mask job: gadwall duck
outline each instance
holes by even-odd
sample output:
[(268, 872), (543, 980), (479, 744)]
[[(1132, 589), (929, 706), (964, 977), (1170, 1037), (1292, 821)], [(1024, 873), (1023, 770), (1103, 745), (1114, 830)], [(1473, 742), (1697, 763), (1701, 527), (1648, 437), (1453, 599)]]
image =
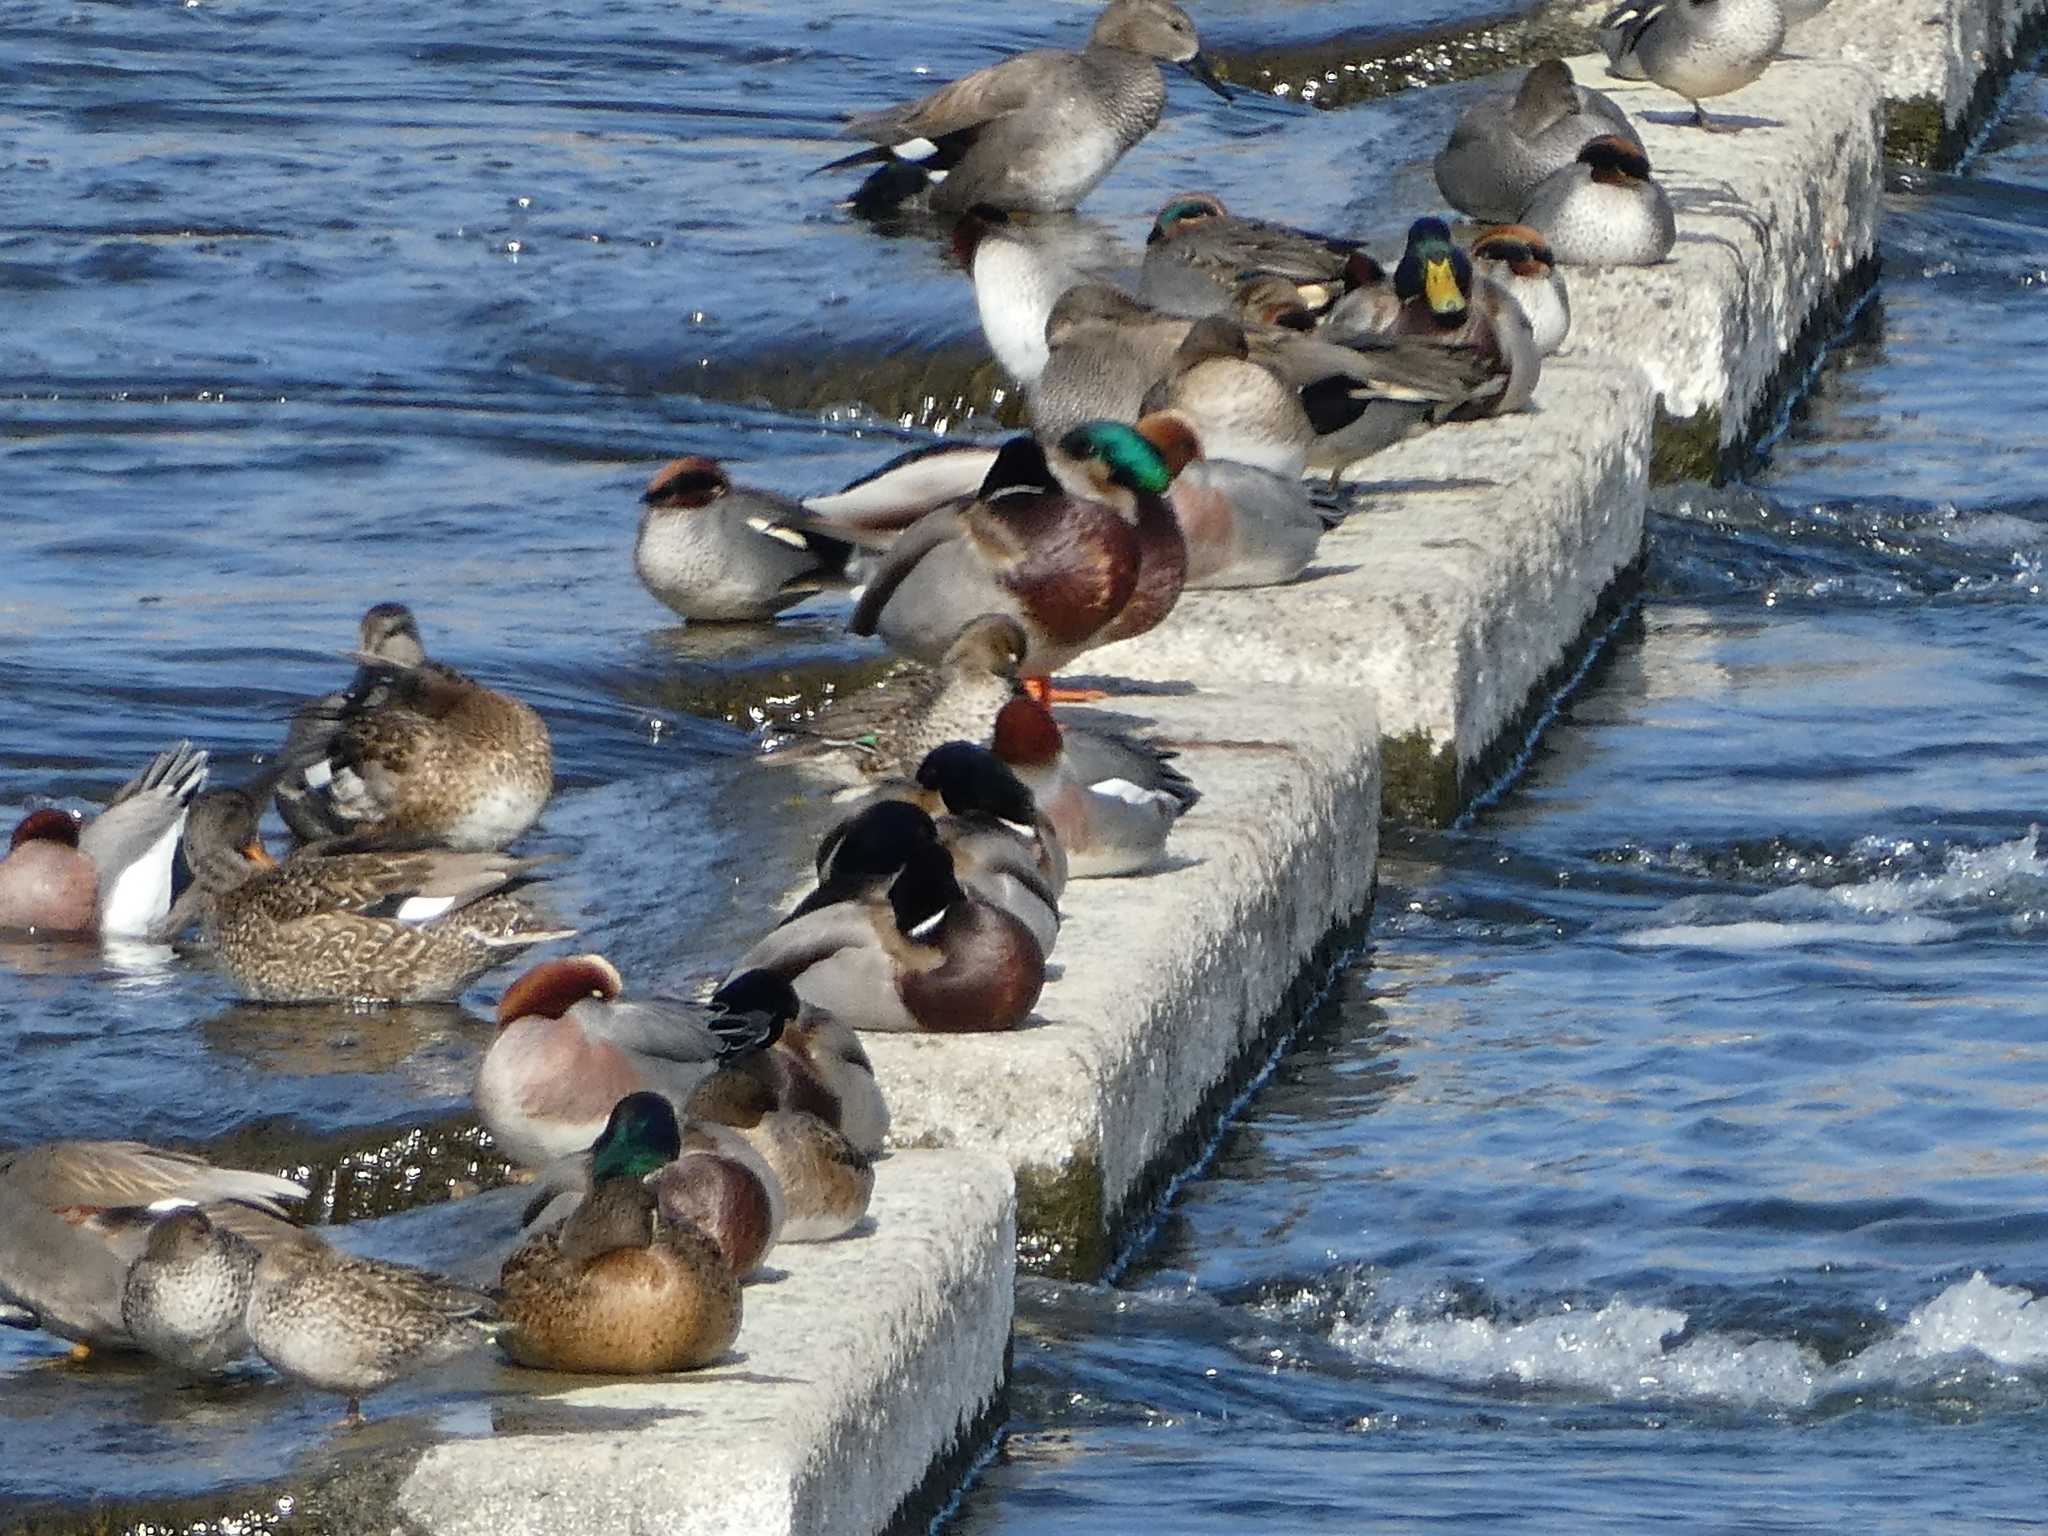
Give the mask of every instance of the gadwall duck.
[(807, 1004), (823, 1008), (851, 1027), (886, 1031), (979, 1032), (1013, 1029), (1027, 1017), (1045, 981), (1045, 960), (1037, 942), (1016, 918), (967, 894), (954, 876), (951, 855), (942, 848), (917, 844), (906, 851), (904, 866), (882, 890), (808, 911), (773, 930), (743, 956), (735, 972), (760, 968), (785, 976)]
[(598, 954), (544, 960), (506, 988), (498, 1007), (499, 1032), (479, 1066), (473, 1095), (478, 1115), (503, 1153), (517, 1163), (537, 1167), (592, 1145), (619, 1100), (641, 1090), (664, 1093), (678, 1106), (721, 1063), (765, 1050), (798, 1011), (797, 997), (777, 975), (737, 975), (705, 1004), (657, 997), (627, 998), (619, 970)]
[(1507, 225), (1484, 229), (1473, 242), (1470, 253), (1477, 276), (1493, 282), (1513, 299), (1529, 321), (1535, 346), (1543, 356), (1555, 354), (1569, 333), (1570, 319), (1568, 292), (1563, 274), (1557, 270), (1556, 258), (1545, 236), (1538, 230), (1522, 225)]
[(283, 1206), (306, 1198), (303, 1186), (274, 1174), (214, 1166), (200, 1157), (126, 1141), (65, 1141), (45, 1142), (0, 1155), (0, 1297), (13, 1325), (40, 1328), (84, 1348), (146, 1348), (124, 1317), (124, 1286), (132, 1267), (149, 1249), (155, 1227), (179, 1206), (194, 1205), (211, 1221), (261, 1245), (290, 1229)]
[(1229, 97), (1202, 55), (1195, 26), (1183, 10), (1165, 0), (1114, 0), (1099, 14), (1083, 50), (1034, 49), (969, 75), (914, 101), (849, 119), (845, 136), (877, 145), (830, 163), (825, 171), (872, 164), (884, 167), (854, 199), (857, 209), (883, 208), (929, 187), (931, 207), (957, 213), (982, 203), (1008, 210), (1061, 211), (1076, 207), (1124, 154), (1158, 123), (1166, 93), (1156, 60), (1178, 64), (1220, 96)]
[[(462, 851), (495, 851), (522, 835), (536, 821), (552, 790), (552, 748), (546, 725), (530, 706), (453, 670), (388, 642), (378, 653), (359, 652), (357, 680), (334, 713), (322, 753), (303, 763), (286, 759), (278, 785), (279, 796), (306, 803), (285, 813), (288, 825), (335, 828), (352, 848), (442, 846)], [(416, 625), (406, 613), (413, 649), (418, 646)]]
[(713, 1240), (694, 1225), (659, 1220), (656, 1192), (634, 1177), (605, 1179), (561, 1226), (534, 1234), (507, 1259), (499, 1276), (505, 1326), (499, 1342), (512, 1361), (535, 1369), (617, 1375), (671, 1372), (698, 1369), (724, 1355), (740, 1332), (743, 1304), (738, 1282)]
[(1653, 265), (1668, 256), (1676, 241), (1675, 215), (1665, 189), (1652, 178), (1649, 157), (1637, 146), (1617, 137), (1595, 138), (1581, 150), (1576, 162), (1555, 172), (1536, 189), (1522, 213), (1522, 222), (1545, 236), (1556, 261), (1571, 265)]
[(1051, 822), (1066, 853), (1071, 878), (1084, 879), (1145, 873), (1160, 864), (1171, 829), (1197, 798), (1190, 783), (1163, 759), (1133, 747), (1109, 766), (1101, 757), (1085, 765), (1070, 758), (1060, 723), (1040, 701), (1020, 695), (998, 717), (993, 750), (1032, 791), (1039, 808)]
[(416, 618), (408, 606), (395, 602), (382, 602), (368, 608), (359, 622), (356, 654), (363, 658), (347, 687), (303, 704), (295, 713), (285, 742), (277, 757), (275, 804), (281, 818), (298, 842), (309, 842), (342, 836), (353, 830), (353, 824), (336, 813), (328, 796), (309, 792), (302, 780), (303, 771), (327, 759), (353, 699), (370, 699), (380, 686), (379, 666), (418, 667), (427, 661)]
[(445, 1362), (488, 1341), (497, 1330), (497, 1306), (483, 1293), (411, 1266), (341, 1253), (307, 1231), (295, 1230), (264, 1249), (251, 1279), (244, 1324), (250, 1342), (266, 1363), (290, 1380), (346, 1397), (348, 1422), (361, 1423), (360, 1398), (403, 1377)]
[(56, 807), (32, 811), (16, 826), (6, 858), (0, 860), (0, 930), (72, 933), (96, 932), (115, 937), (147, 936), (165, 920), (171, 907), (174, 860), (190, 803), (207, 779), (207, 753), (182, 742), (156, 756), (90, 823)]
[(1435, 180), (1445, 199), (1454, 207), (1477, 218), (1497, 222), (1514, 221), (1534, 189), (1552, 172), (1570, 163), (1588, 140), (1604, 135), (1621, 135), (1639, 143), (1625, 112), (1602, 92), (1575, 84), (1568, 65), (1554, 58), (1531, 67), (1512, 96), (1490, 96), (1469, 106), (1460, 117), (1445, 148), (1434, 159)]
[(844, 578), (852, 544), (788, 525), (788, 517), (799, 504), (764, 490), (734, 485), (718, 462), (700, 455), (672, 460), (655, 474), (645, 493), (634, 553), (635, 570), (650, 593), (680, 616), (693, 621), (762, 621)]
[(1179, 584), (1171, 547), (1180, 538), (1161, 497), (1171, 478), (1156, 450), (1128, 426), (1093, 422), (1066, 435), (1051, 454), (1029, 435), (1006, 442), (972, 504), (963, 510), (932, 513), (907, 530), (883, 556), (848, 624), (853, 634), (878, 635), (898, 652), (925, 661), (940, 660), (966, 621), (991, 613), (1009, 616), (1021, 625), (1029, 642), (1022, 668), (1027, 676), (1046, 677), (1088, 648), (1162, 619)]
[(950, 740), (987, 740), (997, 711), (1017, 691), (1029, 639), (1014, 618), (992, 613), (966, 623), (933, 668), (912, 665), (868, 689), (834, 698), (809, 718), (781, 726), (774, 756), (802, 761), (829, 757), (847, 765), (857, 778), (909, 776), (932, 748)]
[(1630, 59), (1644, 77), (1689, 100), (1698, 126), (1714, 132), (1720, 128), (1703, 109), (1702, 100), (1736, 91), (1759, 78), (1782, 47), (1787, 26), (1786, 0), (1628, 0), (1610, 11), (1600, 22), (1603, 35), (1613, 37), (1610, 57)]
[(257, 835), (258, 804), (246, 791), (219, 787), (198, 797), (188, 826), (187, 849), (213, 953), (248, 1000), (262, 1002), (360, 1001), (373, 1002), (448, 1001), (481, 974), (537, 944), (571, 936), (575, 929), (549, 925), (524, 897), (541, 860), (437, 850), (322, 855), (309, 847), (277, 865), (264, 853)]

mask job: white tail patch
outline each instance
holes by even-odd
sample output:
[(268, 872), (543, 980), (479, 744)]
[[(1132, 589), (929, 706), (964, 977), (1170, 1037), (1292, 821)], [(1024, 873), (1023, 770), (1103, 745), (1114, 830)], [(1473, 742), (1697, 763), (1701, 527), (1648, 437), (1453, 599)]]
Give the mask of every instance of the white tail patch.
[(937, 154), (938, 146), (931, 140), (919, 137), (892, 146), (892, 153), (899, 159), (921, 162)]

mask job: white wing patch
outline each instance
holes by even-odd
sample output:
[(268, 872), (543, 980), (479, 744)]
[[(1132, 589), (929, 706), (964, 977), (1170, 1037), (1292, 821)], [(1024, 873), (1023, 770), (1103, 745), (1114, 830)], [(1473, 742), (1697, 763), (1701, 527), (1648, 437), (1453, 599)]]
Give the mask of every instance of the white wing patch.
[(1111, 778), (1094, 783), (1090, 787), (1093, 792), (1134, 805), (1149, 806), (1172, 800), (1171, 796), (1159, 791), (1148, 790), (1130, 781), (1119, 778)]
[(394, 915), (396, 920), (402, 923), (416, 924), (425, 923), (446, 913), (455, 906), (456, 900), (453, 896), (428, 897), (424, 896), (413, 896), (401, 903)]

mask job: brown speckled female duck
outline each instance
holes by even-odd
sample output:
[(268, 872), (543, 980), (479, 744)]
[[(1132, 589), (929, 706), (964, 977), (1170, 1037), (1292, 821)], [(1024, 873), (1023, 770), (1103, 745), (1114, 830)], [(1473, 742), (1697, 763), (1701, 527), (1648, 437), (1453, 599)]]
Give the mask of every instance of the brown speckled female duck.
[(573, 934), (573, 929), (547, 926), (521, 894), (537, 861), (496, 854), (435, 851), (323, 855), (307, 850), (276, 866), (256, 839), (257, 804), (245, 790), (213, 789), (194, 803), (186, 843), (196, 882), (209, 899), (205, 928), (221, 964), (251, 1001), (280, 1002), (346, 1000), (404, 1002), (449, 1000), (479, 975), (533, 945)]
[(530, 706), (423, 656), (411, 613), (398, 605), (381, 605), (364, 617), (364, 643), (372, 641), (372, 619), (385, 616), (375, 633), (377, 650), (357, 652), (358, 678), (333, 712), (334, 729), (321, 751), (302, 764), (289, 762), (279, 796), (306, 802), (303, 813), (286, 818), (296, 827), (333, 826), (356, 847), (437, 845), (464, 851), (499, 850), (533, 826), (552, 791), (552, 747), (546, 726)]
[(500, 1339), (515, 1362), (540, 1369), (608, 1374), (642, 1374), (696, 1369), (723, 1356), (738, 1335), (743, 1310), (739, 1286), (714, 1241), (692, 1225), (660, 1223), (655, 1191), (635, 1178), (605, 1179), (560, 1228), (535, 1234), (506, 1261), (500, 1277), (507, 1327)]

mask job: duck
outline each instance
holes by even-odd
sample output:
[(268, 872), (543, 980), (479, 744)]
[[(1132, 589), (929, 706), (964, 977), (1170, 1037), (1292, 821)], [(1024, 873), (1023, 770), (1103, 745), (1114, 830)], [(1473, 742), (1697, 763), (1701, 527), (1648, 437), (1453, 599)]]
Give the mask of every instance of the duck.
[(1205, 439), (1183, 411), (1168, 410), (1150, 413), (1136, 422), (1137, 430), (1156, 445), (1176, 469), (1168, 499), (1188, 547), (1186, 589), (1238, 589), (1285, 584), (1296, 579), (1314, 558), (1321, 536), (1343, 519), (1341, 511), (1317, 505), (1299, 477), (1235, 460), (1208, 457)]
[(634, 553), (635, 571), (649, 592), (683, 619), (699, 622), (758, 622), (844, 579), (854, 546), (809, 529), (792, 528), (785, 519), (796, 503), (769, 491), (733, 484), (723, 467), (707, 456), (691, 455), (672, 460), (655, 473), (645, 493)]
[(771, 931), (743, 955), (735, 972), (760, 968), (784, 976), (808, 1005), (824, 1009), (854, 1029), (896, 1032), (1001, 1032), (1021, 1025), (1034, 1006), (1045, 979), (1045, 955), (1024, 925), (1010, 914), (969, 896), (954, 875), (951, 854), (939, 847), (916, 845), (906, 849), (902, 869), (881, 889), (805, 912)]
[(1536, 189), (1522, 213), (1522, 222), (1546, 237), (1555, 260), (1570, 265), (1653, 265), (1667, 258), (1676, 241), (1675, 218), (1668, 194), (1652, 176), (1650, 160), (1640, 147), (1614, 136), (1590, 140), (1574, 163), (1553, 173)]
[(285, 741), (276, 758), (274, 806), (296, 840), (302, 843), (343, 836), (353, 829), (353, 824), (335, 814), (328, 797), (307, 790), (301, 777), (307, 768), (326, 760), (353, 698), (372, 698), (381, 686), (379, 667), (417, 668), (427, 661), (415, 614), (406, 604), (388, 600), (370, 606), (359, 621), (356, 654), (363, 658), (348, 686), (307, 702), (296, 709)]
[(119, 789), (106, 809), (87, 823), (62, 808), (46, 807), (29, 812), (14, 829), (6, 857), (0, 860), (0, 930), (97, 934), (117, 938), (145, 937), (164, 921), (171, 907), (175, 858), (190, 804), (208, 779), (208, 754), (183, 740), (155, 756), (136, 777)]
[(713, 1240), (735, 1277), (743, 1281), (754, 1275), (781, 1237), (786, 1216), (782, 1182), (738, 1132), (697, 1120), (685, 1125), (673, 1100), (662, 1093), (640, 1090), (619, 1099), (594, 1143), (587, 1150), (555, 1160), (540, 1171), (521, 1224), (530, 1231), (558, 1227), (599, 1184), (614, 1178), (635, 1178), (654, 1188), (660, 1219), (671, 1224), (692, 1223)]
[(212, 953), (246, 1000), (257, 1002), (412, 1002), (449, 1000), (484, 973), (534, 945), (572, 936), (575, 929), (550, 925), (525, 896), (542, 861), (491, 853), (438, 850), (322, 854), (309, 846), (279, 864), (264, 851), (257, 832), (258, 802), (246, 789), (215, 787), (194, 800), (185, 843)]
[(950, 740), (987, 740), (996, 712), (1017, 690), (1030, 643), (1022, 625), (1006, 614), (992, 612), (964, 623), (934, 667), (914, 665), (864, 691), (836, 697), (807, 719), (782, 725), (773, 743), (772, 756), (787, 761), (833, 760), (854, 782), (912, 775), (931, 749)]
[(1178, 194), (1161, 207), (1147, 236), (1137, 297), (1154, 308), (1191, 317), (1241, 314), (1240, 296), (1247, 279), (1260, 275), (1279, 279), (1308, 314), (1321, 312), (1373, 265), (1360, 242), (1300, 231), (1286, 226), (1230, 214), (1219, 197), (1205, 191)]
[(1108, 772), (1103, 757), (1082, 765), (1068, 755), (1063, 727), (1042, 701), (1020, 694), (998, 717), (992, 749), (1033, 792), (1039, 809), (1051, 821), (1067, 856), (1070, 879), (1114, 877), (1147, 873), (1162, 863), (1167, 840), (1177, 821), (1194, 804), (1193, 786), (1165, 761), (1134, 747), (1115, 757)]
[(876, 1178), (873, 1159), (819, 1113), (791, 1105), (763, 1072), (745, 1068), (719, 1071), (699, 1085), (686, 1108), (690, 1126), (723, 1136), (737, 1137), (770, 1172), (781, 1196), (780, 1241), (798, 1244), (829, 1241), (845, 1235), (866, 1216)]
[(829, 163), (822, 172), (876, 164), (882, 168), (855, 197), (855, 211), (879, 211), (928, 190), (932, 209), (955, 214), (984, 203), (1009, 211), (1059, 212), (1073, 209), (1098, 185), (1120, 158), (1158, 123), (1166, 98), (1158, 61), (1176, 63), (1226, 101), (1229, 95), (1201, 51), (1196, 27), (1184, 10), (1166, 0), (1112, 0), (1097, 17), (1083, 50), (1031, 50), (961, 78), (917, 100), (848, 119), (844, 135), (876, 146)]
[[(1018, 621), (1029, 641), (1022, 668), (1027, 677), (1046, 677), (1091, 646), (1165, 616), (1161, 604), (1169, 588), (1177, 593), (1167, 541), (1179, 539), (1161, 498), (1171, 479), (1156, 450), (1128, 426), (1103, 421), (1076, 428), (1055, 445), (1059, 466), (1035, 438), (1025, 434), (1006, 441), (973, 503), (963, 510), (932, 513), (897, 538), (870, 577), (847, 627), (856, 635), (878, 635), (897, 653), (927, 662), (940, 660), (965, 621), (991, 612)], [(1134, 598), (1139, 612), (1118, 627)]]
[(123, 1323), (136, 1346), (190, 1376), (209, 1376), (242, 1359), (251, 1349), (245, 1326), (246, 1309), (260, 1255), (258, 1247), (228, 1226), (219, 1224), (199, 1205), (172, 1201), (168, 1207), (154, 1207), (142, 1249), (123, 1281), (120, 1304)]
[(1489, 96), (1466, 107), (1434, 164), (1435, 182), (1447, 202), (1462, 212), (1488, 222), (1515, 222), (1532, 191), (1552, 172), (1570, 163), (1586, 142), (1601, 135), (1619, 135), (1641, 143), (1625, 112), (1601, 91), (1575, 84), (1569, 65), (1559, 58), (1540, 62), (1526, 73), (1512, 96)]
[(1395, 289), (1402, 302), (1394, 333), (1467, 353), (1492, 374), (1488, 384), (1452, 412), (1452, 419), (1471, 419), (1521, 410), (1533, 397), (1541, 372), (1541, 359), (1529, 320), (1503, 290), (1475, 276), (1469, 256), (1454, 244), (1443, 221), (1425, 217), (1411, 225), (1405, 253), (1395, 272)]
[(1533, 339), (1540, 355), (1550, 356), (1560, 348), (1570, 329), (1569, 293), (1549, 243), (1541, 231), (1522, 225), (1505, 225), (1483, 230), (1473, 241), (1470, 252), (1476, 274), (1500, 288), (1514, 300), (1530, 324)]
[(322, 753), (303, 763), (287, 762), (277, 785), (279, 796), (306, 803), (286, 813), (287, 824), (336, 828), (333, 843), (357, 852), (368, 848), (439, 846), (467, 852), (495, 852), (525, 833), (537, 820), (552, 790), (552, 746), (546, 725), (529, 705), (425, 657), (413, 624), (410, 649), (386, 644), (378, 653), (359, 652), (357, 680), (337, 710)]
[[(1022, 807), (1005, 807), (1023, 819), (1013, 823), (980, 809), (934, 819), (918, 801), (939, 781), (920, 770), (920, 779), (881, 787), (869, 803), (827, 831), (818, 851), (818, 884), (783, 921), (788, 922), (835, 902), (859, 899), (886, 886), (902, 867), (907, 847), (918, 843), (946, 848), (952, 859), (954, 877), (969, 894), (1015, 917), (1032, 935), (1043, 954), (1050, 956), (1060, 928), (1058, 890), (1041, 868), (1036, 808), (1028, 790), (988, 750), (966, 742), (937, 748), (926, 763), (939, 762), (936, 773), (949, 776), (980, 775), (980, 767), (947, 762), (954, 750), (986, 756), (993, 769), (1012, 785)], [(955, 794), (965, 799), (971, 793), (955, 786)], [(1064, 857), (1060, 854), (1057, 867), (1064, 878)]]
[(1172, 371), (1177, 352), (1193, 323), (1186, 317), (1156, 310), (1106, 282), (1084, 282), (1069, 288), (1054, 304), (1045, 326), (1047, 361), (1037, 377), (1021, 379), (1031, 424), (1043, 440), (1053, 441), (1091, 421), (1134, 422), (1149, 391)]
[(615, 1375), (668, 1373), (702, 1368), (725, 1354), (738, 1336), (744, 1309), (739, 1285), (714, 1242), (693, 1224), (660, 1220), (655, 1192), (635, 1177), (606, 1178), (561, 1226), (534, 1234), (504, 1262), (499, 1280), (505, 1324), (500, 1345), (514, 1362), (533, 1369)]
[[(1604, 29), (1599, 34), (1602, 47), (1608, 58), (1608, 72), (1611, 77), (1623, 80), (1643, 80), (1645, 76), (1642, 65), (1628, 46), (1626, 22)], [(1785, 0), (1784, 13), (1788, 32), (1823, 13), (1831, 0)]]
[(1069, 289), (1087, 282), (1110, 282), (1129, 258), (1103, 223), (1069, 214), (1015, 218), (1000, 208), (980, 203), (957, 219), (950, 240), (951, 261), (970, 276), (981, 328), (999, 367), (1018, 385), (1028, 385), (1041, 375), (1049, 359), (1046, 331), (1054, 306)]
[(807, 1003), (763, 1060), (772, 1070), (779, 1105), (814, 1113), (839, 1132), (856, 1154), (871, 1160), (882, 1155), (891, 1118), (872, 1063), (855, 1030), (826, 1009)]
[(485, 1294), (416, 1267), (342, 1253), (304, 1229), (295, 1229), (263, 1250), (252, 1276), (243, 1322), (250, 1342), (265, 1362), (287, 1379), (346, 1398), (346, 1422), (362, 1424), (361, 1398), (405, 1376), (439, 1365), (488, 1342), (498, 1329), (497, 1305)]
[(216, 1166), (201, 1157), (124, 1140), (57, 1140), (0, 1153), (0, 1320), (12, 1326), (41, 1329), (74, 1345), (75, 1358), (99, 1349), (132, 1350), (147, 1347), (124, 1316), (124, 1290), (131, 1268), (149, 1249), (155, 1227), (180, 1209), (194, 1208), (219, 1227), (262, 1245), (291, 1227), (285, 1207), (307, 1198), (303, 1185), (272, 1173)]
[(497, 1011), (499, 1031), (478, 1067), (473, 1098), (479, 1117), (500, 1151), (516, 1163), (535, 1168), (594, 1145), (619, 1100), (641, 1089), (665, 1094), (679, 1106), (719, 1064), (765, 1050), (799, 1009), (789, 982), (774, 974), (737, 974), (704, 1004), (665, 998), (628, 998), (618, 969), (602, 955), (585, 954), (544, 960), (504, 989)]
[(1706, 131), (1721, 131), (1702, 106), (1703, 100), (1735, 91), (1760, 78), (1783, 44), (1787, 25), (1786, 0), (1627, 0), (1607, 13), (1599, 24), (1603, 37), (1612, 37), (1610, 58), (1630, 58), (1643, 77), (1687, 99), (1693, 107), (1695, 124)]

